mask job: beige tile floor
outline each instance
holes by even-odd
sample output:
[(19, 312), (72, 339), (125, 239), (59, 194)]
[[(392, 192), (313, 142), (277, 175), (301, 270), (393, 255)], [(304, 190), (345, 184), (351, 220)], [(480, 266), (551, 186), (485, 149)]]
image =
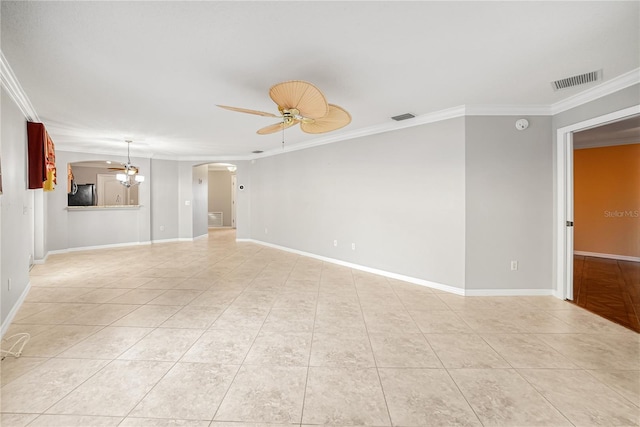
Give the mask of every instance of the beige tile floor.
[(51, 256), (45, 264), (32, 269), (32, 288), (6, 336), (23, 331), (33, 335), (21, 358), (2, 361), (1, 426), (196, 426), (233, 427), (293, 424), (302, 425), (438, 426), (443, 425), (531, 426), (637, 426), (640, 418), (640, 335), (553, 297), (460, 297), (248, 243), (236, 243), (232, 230), (212, 231), (208, 240), (82, 252)]

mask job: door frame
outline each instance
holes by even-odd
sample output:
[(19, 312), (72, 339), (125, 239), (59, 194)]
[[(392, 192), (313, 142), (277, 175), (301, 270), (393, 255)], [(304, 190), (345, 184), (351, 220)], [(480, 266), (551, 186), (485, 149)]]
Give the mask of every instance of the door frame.
[(236, 197), (237, 195), (236, 190), (237, 180), (237, 176), (235, 172), (233, 172), (231, 176), (231, 227), (235, 229), (236, 229)]
[(560, 128), (556, 131), (556, 212), (556, 296), (562, 299), (573, 300), (573, 253), (574, 249), (573, 234), (573, 227), (567, 226), (567, 221), (573, 222), (573, 133), (602, 125), (611, 122), (615, 122), (640, 113), (640, 104)]

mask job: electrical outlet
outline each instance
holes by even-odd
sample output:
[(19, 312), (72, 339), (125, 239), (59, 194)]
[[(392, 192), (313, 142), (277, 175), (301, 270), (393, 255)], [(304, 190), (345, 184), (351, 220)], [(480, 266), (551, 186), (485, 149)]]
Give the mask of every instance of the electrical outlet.
[(334, 247), (337, 247), (338, 246), (338, 242), (339, 241), (335, 240), (333, 242)]
[(513, 260), (512, 262), (511, 260), (511, 270), (514, 271), (518, 270), (518, 262), (517, 260)]
[(160, 225), (160, 226), (159, 228), (161, 232), (165, 231), (165, 227), (164, 225)]
[(266, 234), (268, 234), (268, 228), (265, 227), (264, 232)]
[(353, 251), (357, 250), (356, 249), (356, 247), (355, 243), (351, 243), (353, 244), (351, 246)]

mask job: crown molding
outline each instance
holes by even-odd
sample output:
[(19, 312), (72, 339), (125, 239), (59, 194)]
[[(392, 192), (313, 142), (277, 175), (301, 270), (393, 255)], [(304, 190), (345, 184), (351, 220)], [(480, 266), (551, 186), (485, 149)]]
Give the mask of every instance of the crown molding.
[(634, 85), (640, 83), (640, 67), (626, 73), (572, 96), (551, 105), (551, 115), (555, 115), (613, 93)]
[(23, 89), (14, 73), (2, 51), (0, 49), (0, 82), (6, 91), (28, 121), (35, 122), (41, 122), (36, 112), (27, 95)]
[(272, 149), (251, 157), (252, 160), (311, 148), (347, 140), (403, 129), (446, 120), (465, 116), (465, 106), (459, 106), (452, 108), (417, 116), (414, 118), (398, 122), (385, 123), (351, 131), (314, 139), (310, 141), (300, 143), (282, 148)]

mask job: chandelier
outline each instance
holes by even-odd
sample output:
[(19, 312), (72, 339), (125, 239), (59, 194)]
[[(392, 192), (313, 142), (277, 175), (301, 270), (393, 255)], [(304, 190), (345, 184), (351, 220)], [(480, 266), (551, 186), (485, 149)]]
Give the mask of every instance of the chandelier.
[(122, 169), (123, 173), (117, 173), (116, 178), (121, 184), (128, 188), (132, 186), (137, 185), (144, 181), (145, 177), (139, 174), (139, 170), (137, 166), (132, 166), (130, 158), (130, 146), (131, 140), (126, 140), (127, 144), (127, 163), (123, 165)]

